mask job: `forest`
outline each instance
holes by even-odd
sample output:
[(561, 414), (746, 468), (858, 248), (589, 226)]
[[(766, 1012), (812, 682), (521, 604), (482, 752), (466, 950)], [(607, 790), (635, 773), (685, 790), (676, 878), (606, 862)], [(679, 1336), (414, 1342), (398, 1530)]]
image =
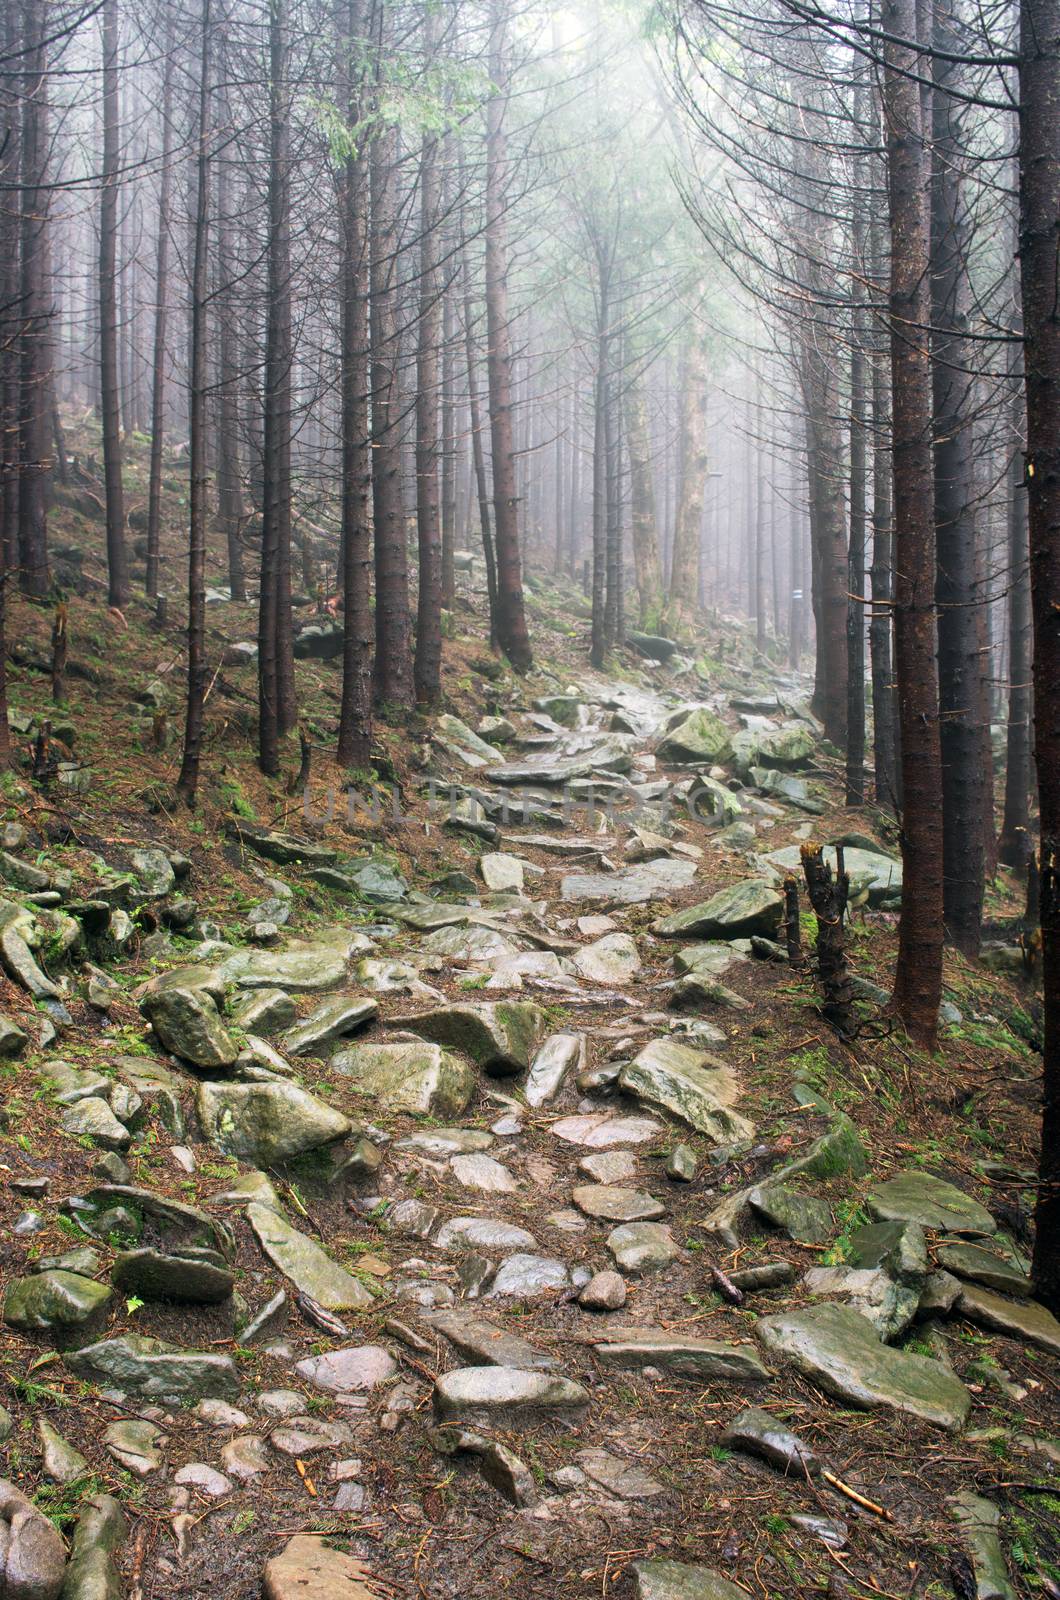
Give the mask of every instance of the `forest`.
[(6, 0), (0, 28), (0, 1600), (818, 1600), (1060, 1600), (1060, 0)]

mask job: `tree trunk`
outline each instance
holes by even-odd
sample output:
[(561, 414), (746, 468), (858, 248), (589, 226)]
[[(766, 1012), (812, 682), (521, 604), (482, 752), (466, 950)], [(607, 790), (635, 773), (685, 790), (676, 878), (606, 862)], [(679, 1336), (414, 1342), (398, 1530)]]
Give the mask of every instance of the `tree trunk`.
[(872, 359), (873, 476), (872, 534), (873, 540), (871, 575), (872, 608), (869, 627), (870, 664), (873, 701), (873, 747), (875, 803), (897, 812), (900, 800), (897, 742), (897, 725), (893, 657), (893, 610), (894, 586), (891, 453), (885, 444), (890, 422), (884, 356), (877, 352)]
[(209, 140), (211, 136), (210, 91), (211, 0), (202, 0), (198, 106), (195, 218), (194, 222), (189, 365), (189, 472), (188, 677), (184, 747), (177, 789), (190, 807), (196, 803), (202, 745), (206, 667), (205, 648), (205, 583), (207, 468), (206, 457), (208, 249), (209, 190), (210, 178)]
[(853, 332), (850, 365), (850, 497), (849, 512), (850, 532), (848, 549), (847, 666), (846, 806), (859, 806), (864, 803), (865, 727), (865, 637), (863, 597), (865, 585), (866, 495), (865, 361), (861, 320), (857, 316)]
[[(497, 586), (495, 552), (491, 529), (489, 493), (483, 446), (481, 409), (476, 368), (476, 358), (472, 312), (471, 282), (463, 220), (461, 212), (461, 270), (463, 297), (463, 315), (468, 391), (469, 419), (482, 544), (486, 569), (490, 625), (489, 646), (493, 652), (498, 648), (497, 625)], [(463, 164), (461, 160), (460, 175), (461, 193), (465, 191)]]
[(980, 716), (982, 664), (977, 627), (976, 538), (969, 389), (975, 358), (967, 340), (969, 226), (958, 174), (964, 140), (952, 91), (959, 86), (956, 65), (942, 57), (958, 53), (959, 41), (951, 11), (953, 0), (934, 0), (934, 74), (931, 200), (931, 305), (934, 424), (934, 514), (937, 548), (939, 726), (942, 770), (944, 922), (953, 941), (968, 956), (978, 955), (984, 890), (986, 811)]
[(51, 357), (50, 327), (52, 308), (48, 263), (48, 234), (51, 193), (48, 182), (49, 127), (46, 37), (49, 30), (44, 0), (24, 0), (22, 52), (21, 247), (21, 343), (20, 348), (18, 554), (21, 591), (39, 598), (47, 594), (50, 583), (47, 541), (47, 477), (49, 469), (49, 388)]
[(263, 500), (259, 624), (259, 764), (265, 775), (276, 776), (280, 769), (279, 740), (294, 724), (290, 591), (292, 347), (290, 264), (290, 171), (285, 0), (269, 0), (269, 164), (267, 194), (268, 224), (266, 334), (264, 373)]
[[(374, 694), (376, 704), (410, 709), (414, 699), (410, 638), (407, 552), (402, 487), (402, 412), (398, 372), (399, 354), (397, 304), (398, 258), (399, 246), (395, 199), (397, 140), (394, 128), (378, 130), (371, 144), (370, 169), (371, 211), (371, 396), (375, 575), (376, 580)], [(377, 3), (377, 38), (381, 40), (383, 7)]]
[(102, 87), (103, 155), (100, 180), (99, 261), (100, 331), (100, 392), (105, 491), (108, 604), (121, 610), (128, 601), (128, 574), (125, 542), (118, 356), (117, 283), (116, 255), (118, 230), (119, 162), (119, 85), (117, 0), (103, 0), (102, 13), (103, 54)]
[(487, 363), (492, 456), (494, 524), (497, 579), (497, 637), (501, 649), (518, 672), (526, 672), (532, 666), (533, 658), (524, 609), (512, 427), (511, 364), (505, 226), (507, 204), (507, 160), (504, 116), (507, 97), (506, 16), (503, 0), (491, 0), (489, 55), (491, 92), (487, 101), (485, 275), (488, 346)]
[(165, 396), (165, 374), (168, 307), (168, 269), (172, 182), (171, 170), (173, 137), (172, 106), (174, 59), (173, 29), (171, 23), (167, 28), (163, 57), (161, 168), (155, 266), (155, 308), (152, 357), (151, 430), (146, 540), (147, 550), (145, 593), (150, 599), (158, 595), (161, 510), (161, 491)]
[[(0, 338), (0, 573), (12, 572), (17, 565), (19, 478), (19, 353), (17, 305), (19, 298), (19, 207), (12, 199), (0, 207), (0, 305), (3, 309), (3, 326)], [(13, 73), (9, 81), (0, 82), (0, 189), (10, 195), (18, 188), (20, 143), (19, 134), (20, 105), (17, 76)], [(19, 15), (13, 3), (6, 8), (3, 29), (3, 50), (10, 61), (19, 51)], [(7, 734), (6, 719), (0, 729), (0, 740)], [(0, 757), (7, 752), (7, 741), (0, 743)]]
[[(415, 453), (417, 496), (417, 527), (419, 575), (414, 680), (416, 704), (426, 709), (437, 705), (441, 696), (441, 659), (442, 555), (439, 480), (439, 367), (438, 350), (441, 322), (440, 274), (438, 269), (437, 238), (439, 190), (437, 136), (429, 130), (423, 135), (420, 166), (420, 230), (419, 307), (416, 362)], [(429, 70), (433, 62), (436, 32), (431, 11), (425, 13), (425, 58)]]
[(456, 532), (457, 466), (455, 382), (455, 349), (456, 327), (455, 304), (456, 282), (452, 264), (448, 263), (445, 269), (450, 279), (445, 289), (443, 303), (442, 396), (442, 465), (441, 520), (442, 531), (441, 568), (442, 607), (451, 611), (455, 598), (455, 577), (454, 556)]
[[(222, 152), (218, 169), (217, 200), (218, 222), (215, 311), (217, 338), (217, 482), (218, 524), (226, 542), (230, 594), (235, 603), (247, 600), (241, 536), (244, 521), (239, 450), (238, 411), (238, 362), (236, 336), (236, 302), (232, 284), (231, 205), (230, 167), (227, 152)], [(226, 90), (219, 95), (218, 116), (220, 127), (228, 128), (230, 119)]]
[(607, 445), (606, 418), (609, 353), (607, 281), (602, 278), (598, 286), (599, 300), (597, 319), (597, 358), (595, 379), (592, 484), (592, 563), (591, 596), (592, 611), (590, 663), (599, 670), (604, 666), (608, 649), (606, 609), (607, 565)]
[(627, 385), (625, 394), (626, 438), (630, 466), (631, 528), (634, 562), (638, 592), (638, 619), (641, 627), (650, 630), (659, 626), (662, 588), (656, 525), (652, 460), (646, 401), (642, 387), (634, 380)]
[(1020, 0), (1020, 255), (1027, 410), (1027, 475), (1034, 647), (1035, 741), (1041, 825), (1040, 874), (1044, 1030), (1041, 1153), (1032, 1275), (1037, 1299), (1055, 1314), (1060, 1311), (1060, 323), (1056, 315), (1056, 231), (1060, 205), (1060, 44), (1053, 0)]
[(934, 1047), (941, 990), (943, 944), (941, 781), (934, 615), (935, 547), (933, 515), (931, 378), (928, 346), (929, 304), (929, 226), (923, 171), (924, 134), (920, 92), (913, 75), (919, 65), (915, 0), (884, 0), (881, 25), (887, 36), (884, 83), (891, 235), (891, 281), (889, 303), (893, 412), (895, 551), (895, 647), (903, 773), (902, 855), (903, 894), (893, 1006), (915, 1043), (927, 1049)]
[(675, 514), (667, 610), (668, 624), (674, 628), (691, 616), (697, 592), (698, 556), (704, 490), (708, 471), (706, 340), (700, 328), (689, 328), (681, 385), (678, 446), (681, 460), (681, 479)]
[[(360, 149), (346, 157), (341, 177), (340, 239), (342, 252), (341, 363), (342, 413), (342, 588), (344, 604), (343, 678), (337, 759), (341, 767), (369, 768), (372, 731), (371, 503), (372, 471), (368, 408), (369, 368), (367, 165)], [(349, 125), (356, 126), (361, 118), (361, 69), (357, 52), (362, 44), (362, 0), (349, 0), (346, 37), (339, 37), (340, 75)]]

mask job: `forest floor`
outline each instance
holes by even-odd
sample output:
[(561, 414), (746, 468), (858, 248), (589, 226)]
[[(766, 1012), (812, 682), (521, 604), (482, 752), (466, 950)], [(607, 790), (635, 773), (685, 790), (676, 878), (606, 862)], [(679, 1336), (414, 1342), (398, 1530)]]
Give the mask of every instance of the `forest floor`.
[[(125, 1506), (130, 1532), (116, 1555), (123, 1595), (255, 1600), (268, 1564), (300, 1533), (317, 1539), (323, 1588), (273, 1568), (271, 1596), (359, 1594), (328, 1565), (331, 1550), (353, 1554), (377, 1596), (727, 1600), (715, 1574), (752, 1596), (1060, 1595), (1060, 1328), (976, 1284), (1018, 1285), (1028, 1247), (1039, 1106), (1035, 987), (1014, 969), (1021, 887), (999, 873), (988, 908), (1006, 974), (946, 951), (947, 1022), (932, 1056), (918, 1053), (868, 998), (857, 1038), (843, 1042), (821, 1018), (814, 974), (739, 927), (668, 937), (655, 924), (772, 870), (762, 857), (792, 845), (861, 835), (881, 857), (897, 853), (894, 819), (870, 807), (844, 810), (839, 770), (806, 709), (809, 681), (754, 657), (740, 624), (717, 619), (665, 665), (624, 650), (606, 675), (588, 670), (586, 603), (572, 587), (530, 574), (528, 599), (537, 665), (518, 679), (488, 652), (479, 576), (462, 575), (445, 645), (446, 710), (497, 748), (484, 757), (455, 723), (417, 718), (377, 727), (378, 779), (400, 795), (400, 815), (346, 818), (333, 752), (341, 677), (336, 660), (296, 663), (302, 723), (314, 747), (310, 809), (254, 766), (256, 667), (230, 648), (255, 636), (254, 607), (217, 598), (207, 612), (211, 675), (202, 795), (194, 813), (174, 802), (181, 715), (180, 464), (167, 494), (166, 623), (140, 598), (120, 617), (105, 608), (99, 522), (89, 493), (57, 507), (52, 543), (81, 550), (82, 581), (70, 597), (66, 704), (50, 703), (50, 609), (9, 597), (9, 694), (20, 765), (2, 779), (6, 927), (17, 911), (58, 1002), (0, 980), (0, 1009), (26, 1036), (6, 1062), (0, 1152), (0, 1267), (7, 1290), (0, 1365), (12, 1430), (0, 1448), (3, 1473), (70, 1537), (86, 1496), (109, 1491)], [(218, 1304), (182, 1303), (127, 1277), (83, 1326), (12, 1326), (12, 1292), (50, 1259), (90, 1247), (69, 1275), (110, 1287), (115, 1260), (137, 1242), (158, 1252), (171, 1290), (190, 1260), (236, 1280)], [(789, 775), (810, 808), (734, 775), (739, 756), (693, 764), (655, 756), (666, 722), (691, 705), (709, 707), (733, 737), (810, 733), (812, 749)], [(532, 782), (542, 813), (501, 824), (493, 841), (445, 824), (428, 780), (478, 790), (491, 811), (514, 763), (561, 764), (582, 807), (586, 772), (613, 815), (559, 814), (560, 781)], [(223, 1015), (206, 1019), (242, 1051), (234, 1065), (197, 1067), (166, 1050), (137, 1003), (144, 981), (192, 965), (182, 992), (217, 996)], [(340, 1111), (353, 1130), (290, 1160), (229, 1155), (245, 1131), (237, 1114), (201, 1120), (204, 1078), (223, 1096), (278, 1085), (271, 1138)], [(825, 1303), (867, 1312), (895, 1357), (879, 1393), (846, 1321), (836, 1351), (808, 1357), (784, 1319)], [(874, 887), (849, 918), (848, 951), (857, 977), (887, 987), (897, 950), (894, 896)], [(183, 1404), (142, 1385), (142, 1359), (106, 1376), (107, 1347), (132, 1334), (222, 1358), (203, 1388), (193, 1362), (175, 1363)], [(725, 1433), (746, 1406), (763, 1408), (818, 1456), (828, 1474), (779, 1468)], [(292, 1055), (283, 1035), (337, 993), (379, 1006), (359, 1031)], [(741, 810), (734, 828), (688, 810), (681, 786), (715, 766)], [(76, 765), (33, 780), (31, 729), (48, 718)], [(236, 1015), (270, 969), (291, 999), (259, 1026)], [(787, 1262), (786, 1280), (729, 1302), (724, 1275)], [(525, 1065), (556, 1034), (569, 1069), (538, 1094)], [(946, 1223), (947, 1187), (881, 1188), (898, 1173), (927, 1174), (976, 1203)], [(590, 1277), (620, 1267), (614, 1309), (589, 1309), (579, 1297)], [(276, 1216), (292, 1250), (286, 1273), (263, 1253), (247, 1212), (262, 1231)], [(300, 837), (283, 865), (254, 849), (253, 828)], [(102, 1159), (136, 1194), (93, 1196), (102, 1144), (125, 1146)], [(865, 1225), (897, 1218), (876, 1273)], [(449, 1454), (436, 1424), (456, 1420), (480, 1436)], [(106, 1132), (70, 1116), (88, 1098), (112, 1112)], [(953, 1504), (970, 1492), (999, 1512), (1000, 1570), (980, 1501)], [(198, 1220), (157, 1214), (150, 1196), (199, 1207)], [(283, 1291), (270, 1325), (244, 1339), (248, 1318)], [(84, 1458), (63, 1470), (42, 1421)], [(703, 981), (673, 993), (679, 949)], [(134, 449), (128, 472), (134, 525), (144, 461)], [(345, 1331), (322, 1328), (312, 1302), (328, 1298)], [(831, 1155), (783, 1179), (823, 1138)], [(431, 1031), (453, 1047), (440, 1064), (420, 1036)], [(90, 1338), (95, 1370), (65, 1350)], [(779, 929), (767, 891), (761, 933)], [(732, 1202), (756, 1184), (761, 1207)], [(208, 580), (224, 587), (219, 548)]]

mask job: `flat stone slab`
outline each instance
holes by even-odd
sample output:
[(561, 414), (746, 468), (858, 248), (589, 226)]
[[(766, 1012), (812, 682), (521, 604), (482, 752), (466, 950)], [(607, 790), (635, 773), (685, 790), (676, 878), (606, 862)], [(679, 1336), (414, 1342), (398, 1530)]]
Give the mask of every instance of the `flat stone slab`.
[(456, 1369), (442, 1375), (436, 1382), (433, 1401), (438, 1420), (454, 1420), (496, 1424), (513, 1432), (543, 1419), (568, 1420), (580, 1418), (588, 1408), (590, 1396), (582, 1386), (563, 1377), (503, 1366), (476, 1366)]
[(529, 1297), (569, 1287), (569, 1276), (565, 1264), (557, 1259), (521, 1253), (516, 1253), (503, 1262), (497, 1272), (490, 1290), (490, 1298), (511, 1297)]
[(444, 1224), (436, 1236), (434, 1243), (440, 1249), (498, 1251), (535, 1251), (536, 1239), (526, 1229), (490, 1218), (474, 1217), (456, 1217)]
[(663, 1559), (633, 1562), (634, 1590), (635, 1600), (747, 1600), (748, 1591), (732, 1583), (712, 1569)]
[(630, 1330), (608, 1337), (592, 1347), (602, 1365), (627, 1370), (648, 1366), (658, 1367), (663, 1372), (696, 1378), (758, 1383), (768, 1381), (769, 1373), (752, 1349), (717, 1341), (672, 1335), (660, 1330)]
[(367, 1584), (370, 1574), (360, 1563), (350, 1556), (329, 1547), (319, 1538), (299, 1535), (291, 1539), (281, 1554), (272, 1558), (266, 1565), (263, 1580), (263, 1600), (378, 1600)]
[(394, 1376), (397, 1371), (397, 1363), (386, 1349), (370, 1345), (336, 1350), (300, 1361), (294, 1368), (298, 1375), (313, 1386), (326, 1392), (344, 1394), (370, 1390)]
[(281, 1215), (269, 1207), (254, 1203), (247, 1207), (246, 1216), (263, 1252), (295, 1287), (331, 1311), (365, 1310), (373, 1304), (373, 1297), (359, 1280), (336, 1263), (314, 1240), (299, 1232)]
[(575, 1459), (589, 1480), (616, 1498), (626, 1500), (642, 1500), (654, 1498), (667, 1492), (663, 1484), (654, 1479), (635, 1463), (626, 1461), (608, 1451), (598, 1448), (590, 1448), (577, 1452)]
[(920, 1223), (925, 1229), (974, 1236), (992, 1236), (996, 1231), (996, 1223), (988, 1211), (975, 1200), (952, 1184), (922, 1172), (911, 1171), (901, 1173), (870, 1191), (866, 1198), (866, 1206), (872, 1217), (882, 1221), (911, 1221)]
[(983, 1285), (988, 1289), (1019, 1298), (1028, 1298), (1032, 1287), (1030, 1278), (1011, 1261), (1000, 1255), (974, 1244), (962, 1243), (941, 1243), (937, 1246), (936, 1255), (939, 1267), (957, 1276)]
[(633, 905), (668, 899), (687, 888), (695, 879), (696, 863), (691, 861), (659, 859), (655, 861), (620, 869), (612, 873), (570, 873), (561, 880), (561, 898), (566, 901), (586, 901), (609, 905)]
[(1006, 1299), (977, 1284), (964, 1284), (957, 1302), (957, 1311), (978, 1325), (1060, 1356), (1060, 1322), (1044, 1307), (1033, 1301), (1017, 1301)]
[(619, 1269), (633, 1277), (659, 1271), (679, 1256), (680, 1252), (669, 1228), (654, 1222), (646, 1221), (620, 1225), (608, 1236), (607, 1247)]
[(592, 1149), (608, 1149), (618, 1145), (639, 1144), (653, 1140), (664, 1132), (663, 1124), (648, 1117), (620, 1117), (600, 1112), (562, 1118), (552, 1124), (550, 1132), (567, 1142)]
[(826, 1303), (798, 1311), (777, 1314), (758, 1320), (754, 1332), (765, 1350), (818, 1383), (822, 1389), (845, 1403), (867, 1410), (883, 1407), (914, 1416), (946, 1431), (958, 1431), (967, 1420), (972, 1398), (963, 1384), (937, 1361), (882, 1345), (869, 1321), (848, 1306)]
[(804, 1478), (807, 1473), (815, 1475), (820, 1471), (820, 1461), (810, 1447), (769, 1412), (756, 1407), (747, 1407), (734, 1418), (723, 1434), (723, 1442), (745, 1452), (759, 1457), (785, 1473)]
[[(475, 1073), (470, 1065), (438, 1044), (426, 1042), (359, 1043), (331, 1057), (331, 1068), (350, 1080), (353, 1090), (374, 1100), (381, 1111), (403, 1111), (442, 1117), (459, 1116), (467, 1106), (475, 1087)], [(406, 1141), (401, 1148), (410, 1148)]]
[(590, 981), (621, 987), (632, 981), (640, 970), (642, 965), (635, 940), (629, 933), (613, 931), (578, 951), (573, 958), (575, 967), (582, 976)]
[(971, 1558), (978, 1600), (1014, 1600), (1015, 1592), (1010, 1582), (999, 1536), (1000, 1510), (994, 1503), (969, 1491), (964, 1491), (949, 1500), (950, 1512), (961, 1531), (962, 1539)]
[(358, 996), (339, 996), (322, 1003), (283, 1036), (281, 1042), (288, 1055), (300, 1055), (319, 1052), (324, 1045), (353, 1032), (374, 1018), (378, 1012), (378, 1004), (374, 999)]
[(235, 1286), (235, 1275), (209, 1254), (168, 1254), (148, 1247), (119, 1253), (111, 1274), (114, 1286), (129, 1295), (135, 1294), (145, 1300), (166, 1300), (205, 1305), (220, 1304), (230, 1296)]
[(504, 1076), (521, 1072), (529, 1067), (531, 1057), (547, 1031), (547, 1015), (540, 1007), (528, 1002), (499, 1002), (494, 1003), (445, 1005), (424, 1013), (393, 1019), (425, 1038), (466, 1055), (478, 1066), (492, 1075)]
[(222, 1151), (265, 1168), (342, 1138), (352, 1131), (352, 1124), (347, 1117), (296, 1084), (285, 1082), (205, 1082), (198, 1087), (197, 1109), (205, 1136)]
[(65, 1364), (79, 1376), (106, 1385), (111, 1385), (144, 1397), (181, 1401), (211, 1397), (231, 1401), (238, 1397), (241, 1387), (239, 1372), (231, 1357), (220, 1353), (184, 1350), (160, 1340), (133, 1334), (126, 1334), (66, 1353)]
[(518, 1188), (517, 1181), (507, 1167), (490, 1156), (480, 1152), (455, 1155), (449, 1163), (451, 1172), (464, 1187), (488, 1193), (514, 1193)]
[(488, 1149), (494, 1142), (493, 1135), (484, 1131), (469, 1129), (440, 1127), (425, 1129), (396, 1142), (392, 1148), (399, 1151), (409, 1151), (433, 1157), (448, 1156)]
[(576, 1187), (572, 1196), (575, 1206), (587, 1216), (618, 1223), (657, 1219), (665, 1214), (666, 1208), (662, 1202), (647, 1193), (631, 1189), (604, 1184), (593, 1184)]
[(578, 1163), (578, 1170), (598, 1184), (621, 1184), (635, 1176), (637, 1169), (637, 1160), (632, 1152), (624, 1150), (613, 1150), (582, 1157)]
[(620, 1088), (647, 1104), (667, 1111), (688, 1125), (722, 1143), (752, 1138), (754, 1125), (732, 1108), (741, 1091), (735, 1074), (725, 1063), (705, 1052), (668, 1038), (651, 1041), (619, 1075)]
[(531, 1371), (554, 1369), (557, 1364), (554, 1358), (515, 1334), (484, 1319), (470, 1315), (459, 1309), (446, 1309), (431, 1313), (426, 1319), (432, 1328), (441, 1333), (470, 1364), (475, 1366), (490, 1365)]

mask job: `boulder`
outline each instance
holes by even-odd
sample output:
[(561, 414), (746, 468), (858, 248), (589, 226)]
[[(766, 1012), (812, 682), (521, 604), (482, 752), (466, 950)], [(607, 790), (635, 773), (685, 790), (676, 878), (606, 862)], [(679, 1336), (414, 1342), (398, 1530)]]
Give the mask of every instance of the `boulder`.
[(698, 1131), (706, 1133), (720, 1143), (752, 1137), (754, 1125), (731, 1108), (739, 1095), (739, 1087), (731, 1068), (717, 1058), (671, 1039), (650, 1041), (619, 1074), (619, 1087), (646, 1104), (666, 1110)]
[(349, 1079), (353, 1090), (373, 1100), (379, 1112), (407, 1112), (438, 1117), (458, 1116), (465, 1109), (474, 1091), (476, 1074), (467, 1063), (435, 1043), (402, 1042), (389, 1044), (358, 1044), (331, 1057), (332, 1070)]
[(65, 1583), (62, 1592), (63, 1600), (122, 1600), (123, 1586), (114, 1555), (127, 1539), (128, 1523), (119, 1501), (111, 1495), (100, 1493), (81, 1501)]
[(654, 1559), (634, 1562), (632, 1567), (635, 1600), (746, 1600), (747, 1591), (728, 1580), (712, 1569), (665, 1559)]
[(144, 994), (139, 1006), (164, 1047), (182, 1059), (202, 1068), (219, 1068), (229, 1066), (236, 1060), (239, 1047), (225, 1027), (215, 1004), (208, 994), (201, 990), (173, 985)]
[(298, 1156), (348, 1135), (353, 1127), (349, 1119), (307, 1091), (289, 1082), (216, 1083), (207, 1081), (200, 1085), (197, 1100), (198, 1112), (205, 1137), (221, 1151), (265, 1168)]
[(63, 1586), (66, 1563), (65, 1547), (62, 1538), (52, 1523), (9, 1481), (0, 1480), (0, 1594), (7, 1600), (56, 1600)]
[(659, 920), (653, 926), (653, 932), (664, 937), (698, 936), (706, 939), (734, 939), (761, 935), (772, 938), (779, 932), (783, 917), (783, 897), (772, 882), (764, 879), (750, 879), (722, 890), (704, 902)]
[(682, 716), (666, 733), (656, 747), (656, 757), (660, 762), (672, 764), (698, 763), (711, 764), (724, 764), (733, 754), (729, 731), (721, 721), (705, 708), (698, 708)]
[(322, 1046), (354, 1032), (378, 1015), (378, 1004), (374, 999), (352, 996), (337, 996), (318, 1005), (312, 1012), (284, 1034), (280, 1044), (289, 1055), (318, 1054)]
[(959, 1431), (967, 1420), (972, 1398), (963, 1383), (937, 1361), (883, 1345), (870, 1322), (853, 1308), (828, 1302), (759, 1319), (753, 1331), (765, 1350), (787, 1365), (791, 1365), (841, 1402), (866, 1410), (882, 1407), (917, 1417), (931, 1425), (952, 1432)]
[(577, 1421), (589, 1407), (590, 1396), (582, 1386), (564, 1377), (503, 1366), (480, 1366), (455, 1369), (440, 1376), (434, 1388), (434, 1410), (439, 1420), (484, 1423), (502, 1427), (507, 1431), (520, 1431), (543, 1420)]
[(164, 1341), (129, 1333), (93, 1344), (65, 1355), (65, 1363), (76, 1375), (105, 1386), (116, 1387), (147, 1399), (157, 1399), (178, 1403), (210, 1397), (234, 1401), (241, 1389), (239, 1373), (231, 1357), (216, 1353), (182, 1349)]
[(492, 1076), (507, 1076), (527, 1070), (533, 1052), (547, 1031), (547, 1016), (541, 1007), (525, 1002), (497, 1002), (478, 1005), (446, 1005), (416, 1016), (400, 1019), (416, 1033), (439, 1044), (459, 1050)]
[(109, 1287), (77, 1274), (62, 1270), (52, 1270), (10, 1280), (5, 1293), (3, 1319), (8, 1326), (24, 1331), (51, 1333), (60, 1344), (85, 1336), (102, 1322), (111, 1298)]
[(907, 1171), (871, 1189), (866, 1198), (866, 1206), (872, 1217), (882, 1221), (892, 1220), (917, 1222), (926, 1229), (971, 1236), (990, 1236), (996, 1232), (996, 1223), (985, 1207), (951, 1183), (921, 1171)]
[(263, 1600), (376, 1600), (375, 1592), (366, 1585), (370, 1575), (358, 1560), (327, 1545), (319, 1538), (298, 1534), (289, 1540), (283, 1551), (266, 1563), (263, 1579)]

